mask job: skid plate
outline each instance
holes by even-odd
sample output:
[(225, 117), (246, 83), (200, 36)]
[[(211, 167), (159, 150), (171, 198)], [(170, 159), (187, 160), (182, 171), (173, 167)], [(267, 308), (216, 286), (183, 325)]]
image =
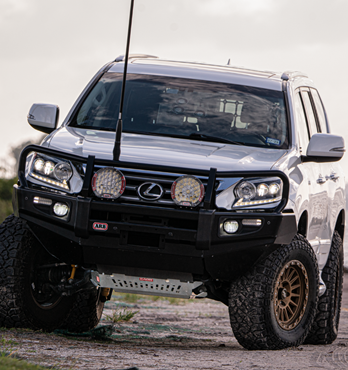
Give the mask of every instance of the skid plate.
[(143, 277), (129, 276), (122, 274), (115, 274), (109, 275), (103, 274), (93, 271), (91, 281), (97, 286), (108, 288), (112, 288), (114, 291), (119, 292), (170, 297), (183, 298), (192, 298), (198, 296), (192, 291), (201, 285), (203, 285), (202, 282), (184, 282), (174, 279), (163, 279)]

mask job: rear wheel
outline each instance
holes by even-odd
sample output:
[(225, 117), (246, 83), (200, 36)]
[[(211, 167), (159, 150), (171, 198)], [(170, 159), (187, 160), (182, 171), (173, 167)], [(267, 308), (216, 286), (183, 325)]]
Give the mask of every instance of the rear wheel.
[[(11, 215), (0, 226), (0, 290), (2, 297), (0, 301), (0, 326), (7, 327), (25, 327), (47, 331), (51, 331), (66, 323), (69, 317), (74, 317), (76, 311), (81, 310), (78, 303), (85, 302), (84, 312), (89, 312), (84, 316), (86, 320), (86, 315), (91, 314), (91, 310), (85, 310), (86, 305), (95, 307), (99, 299), (96, 289), (92, 291), (83, 291), (68, 297), (56, 293), (47, 279), (43, 278), (47, 273), (46, 267), (60, 262), (47, 253), (45, 249), (40, 245), (32, 234), (25, 221)], [(82, 327), (90, 329), (92, 324), (83, 323)], [(95, 318), (85, 321), (89, 323), (92, 322), (95, 327)], [(76, 332), (78, 324), (76, 319), (74, 323)], [(70, 269), (67, 265), (67, 275)]]
[(308, 336), (304, 342), (308, 344), (330, 344), (337, 338), (341, 307), (343, 283), (343, 243), (339, 233), (335, 230), (333, 237), (330, 253), (326, 264), (322, 272), (322, 278), (326, 286), (326, 291), (319, 299), (315, 320)]
[(229, 296), (229, 308), (231, 325), (236, 338), (241, 345), (248, 349), (280, 349), (300, 345), (306, 337), (313, 322), (318, 300), (318, 270), (316, 257), (310, 245), (302, 236), (296, 235), (291, 243), (276, 250), (264, 260), (255, 266), (253, 270), (231, 284)]

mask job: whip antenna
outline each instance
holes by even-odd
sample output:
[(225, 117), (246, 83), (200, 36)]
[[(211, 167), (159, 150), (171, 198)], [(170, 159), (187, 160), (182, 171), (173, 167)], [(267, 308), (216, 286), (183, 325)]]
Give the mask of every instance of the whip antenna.
[(121, 153), (121, 147), (122, 125), (122, 115), (124, 99), (126, 80), (128, 61), (131, 30), (133, 14), (134, 0), (131, 0), (130, 12), (128, 30), (127, 43), (126, 48), (126, 52), (124, 60), (124, 68), (122, 86), (120, 102), (119, 113), (119, 117), (117, 122), (116, 129), (115, 142), (113, 152), (113, 157), (114, 161), (118, 161)]

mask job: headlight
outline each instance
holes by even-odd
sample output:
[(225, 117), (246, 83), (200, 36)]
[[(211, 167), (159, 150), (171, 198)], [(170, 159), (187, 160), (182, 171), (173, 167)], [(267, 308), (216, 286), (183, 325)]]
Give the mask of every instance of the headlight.
[(244, 181), (236, 188), (236, 192), (239, 199), (249, 200), (255, 198), (256, 193), (256, 189), (254, 184), (250, 182), (246, 181)]
[(77, 193), (81, 190), (83, 181), (70, 161), (35, 152), (31, 152), (27, 157), (26, 164), (26, 177), (29, 181), (38, 185), (43, 185), (49, 188), (52, 188), (70, 193)]
[(261, 206), (271, 204), (278, 202), (282, 199), (282, 192), (283, 184), (281, 178), (265, 178), (261, 179), (245, 179), (235, 186), (234, 192), (236, 198), (232, 208), (244, 207)]
[(57, 164), (54, 168), (54, 174), (57, 179), (63, 181), (68, 181), (72, 176), (73, 172), (71, 167), (69, 163), (65, 162)]
[(171, 196), (176, 204), (182, 206), (195, 207), (200, 204), (204, 196), (204, 186), (201, 181), (197, 178), (193, 176), (186, 175), (179, 178), (172, 184), (171, 191)]
[(94, 194), (98, 197), (103, 198), (116, 199), (120, 197), (123, 193), (126, 185), (126, 181), (124, 176), (121, 171), (111, 167), (109, 168), (104, 168), (97, 171), (94, 175), (92, 179), (92, 187)]

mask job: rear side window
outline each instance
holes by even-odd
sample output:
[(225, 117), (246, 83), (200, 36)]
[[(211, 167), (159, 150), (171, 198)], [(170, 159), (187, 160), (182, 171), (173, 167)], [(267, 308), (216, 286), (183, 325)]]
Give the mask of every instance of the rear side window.
[(319, 123), (320, 127), (322, 133), (327, 133), (327, 124), (326, 117), (323, 105), (320, 97), (316, 89), (311, 89), (311, 92), (312, 96), (315, 106)]

